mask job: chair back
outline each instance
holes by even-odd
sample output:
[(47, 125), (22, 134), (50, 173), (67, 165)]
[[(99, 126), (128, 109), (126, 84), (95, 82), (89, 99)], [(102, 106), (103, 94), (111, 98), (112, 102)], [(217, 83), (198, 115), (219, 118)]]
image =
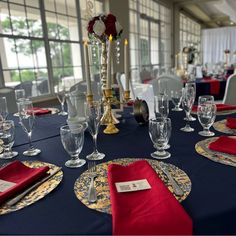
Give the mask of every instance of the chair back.
[(236, 105), (236, 94), (235, 90), (236, 86), (236, 74), (234, 74), (230, 76), (227, 80), (226, 85), (225, 92), (223, 100), (224, 105), (225, 104)]
[(14, 89), (10, 87), (2, 87), (4, 88), (0, 88), (0, 97), (6, 97), (8, 110), (9, 113), (14, 113), (18, 111), (16, 102)]
[[(120, 76), (119, 73), (116, 78), (119, 85), (124, 92), (125, 88), (126, 78), (124, 73), (123, 72)], [(135, 95), (132, 82), (131, 83), (131, 79), (129, 82), (130, 92), (130, 96), (133, 101), (135, 99)]]
[(168, 95), (169, 99), (171, 99), (171, 91), (174, 91), (181, 90), (183, 86), (183, 84), (181, 80), (178, 76), (172, 75), (163, 75), (158, 78), (159, 79), (154, 79), (150, 81), (149, 80), (149, 84), (152, 84), (154, 92), (155, 97), (156, 96), (159, 94), (164, 93)]
[(25, 90), (25, 94), (26, 98), (28, 98), (32, 97), (32, 88), (33, 84), (32, 81), (24, 81), (26, 82), (21, 82), (20, 84), (15, 87), (15, 89), (23, 89)]

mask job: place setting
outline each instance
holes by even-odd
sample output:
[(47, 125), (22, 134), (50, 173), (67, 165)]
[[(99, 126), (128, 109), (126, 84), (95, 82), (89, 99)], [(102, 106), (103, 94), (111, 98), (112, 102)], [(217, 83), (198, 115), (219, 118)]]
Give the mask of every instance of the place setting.
[(48, 194), (54, 190), (61, 182), (63, 177), (63, 173), (61, 168), (53, 164), (39, 161), (21, 161), (23, 162), (17, 160), (10, 163), (5, 164), (1, 166), (0, 171), (0, 215), (6, 214), (12, 212), (19, 210), (32, 204), (43, 198)]
[(213, 124), (214, 129), (218, 131), (223, 133), (236, 135), (236, 120), (235, 118), (227, 117), (229, 118), (218, 121)]

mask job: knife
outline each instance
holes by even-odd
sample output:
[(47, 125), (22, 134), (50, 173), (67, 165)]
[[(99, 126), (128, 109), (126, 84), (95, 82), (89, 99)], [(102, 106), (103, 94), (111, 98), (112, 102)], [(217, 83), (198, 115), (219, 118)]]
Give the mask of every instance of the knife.
[(30, 192), (42, 184), (53, 176), (57, 173), (63, 168), (60, 167), (58, 168), (53, 171), (48, 175), (45, 177), (40, 181), (36, 183), (24, 191), (20, 194), (15, 197), (7, 202), (6, 205), (8, 206), (12, 206), (19, 202), (20, 200)]
[(174, 193), (175, 193), (175, 195), (179, 196), (183, 196), (184, 194), (183, 190), (180, 187), (176, 181), (172, 176), (168, 170), (164, 165), (160, 163), (160, 165), (159, 165), (162, 171), (167, 177), (169, 180), (171, 185), (172, 185)]

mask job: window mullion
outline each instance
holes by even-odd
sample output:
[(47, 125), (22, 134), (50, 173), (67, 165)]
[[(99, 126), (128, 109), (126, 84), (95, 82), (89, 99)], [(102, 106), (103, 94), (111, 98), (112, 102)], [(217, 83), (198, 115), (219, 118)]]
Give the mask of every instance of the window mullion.
[(46, 20), (45, 8), (44, 4), (44, 0), (39, 0), (39, 4), (41, 16), (42, 26), (44, 38), (45, 50), (47, 64), (48, 74), (48, 80), (49, 84), (50, 94), (54, 94), (54, 90), (53, 75), (52, 63), (50, 55), (50, 48), (48, 36), (48, 32)]

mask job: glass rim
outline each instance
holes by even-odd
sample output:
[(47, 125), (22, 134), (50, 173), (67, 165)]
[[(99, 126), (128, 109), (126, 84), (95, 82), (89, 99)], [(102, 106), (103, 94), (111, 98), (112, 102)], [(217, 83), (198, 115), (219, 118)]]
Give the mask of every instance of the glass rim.
[[(67, 130), (71, 130), (70, 127), (70, 125), (66, 124), (68, 125), (64, 125), (60, 127), (61, 132), (62, 131)], [(82, 129), (80, 130), (84, 130), (84, 126), (83, 125), (79, 123), (80, 124), (76, 124), (76, 126), (75, 130)]]

